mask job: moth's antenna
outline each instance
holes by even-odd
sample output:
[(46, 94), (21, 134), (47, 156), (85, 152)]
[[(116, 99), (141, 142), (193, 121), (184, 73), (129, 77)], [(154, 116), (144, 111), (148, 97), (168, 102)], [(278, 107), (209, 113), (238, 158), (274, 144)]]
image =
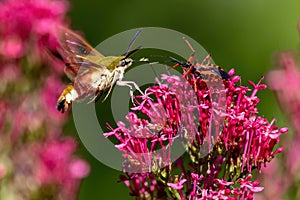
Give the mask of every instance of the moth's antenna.
[(129, 57), (138, 51), (142, 48), (142, 46), (138, 46), (137, 48), (127, 52), (124, 54), (121, 55), (124, 56), (127, 58)]
[(127, 56), (129, 52), (129, 51), (133, 45), (135, 41), (139, 35), (142, 31), (142, 29), (139, 29), (135, 34), (131, 40), (125, 54), (124, 54), (127, 58)]

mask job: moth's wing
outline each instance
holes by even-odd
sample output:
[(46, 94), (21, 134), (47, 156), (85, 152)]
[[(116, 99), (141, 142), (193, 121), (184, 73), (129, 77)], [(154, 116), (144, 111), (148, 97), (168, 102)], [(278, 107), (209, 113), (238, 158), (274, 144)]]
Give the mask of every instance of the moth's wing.
[(79, 35), (75, 33), (69, 29), (63, 27), (59, 27), (59, 42), (61, 46), (61, 53), (66, 63), (65, 70), (66, 75), (73, 81), (75, 77), (78, 73), (80, 67), (82, 66), (89, 67), (87, 66), (92, 66), (100, 68), (106, 68), (105, 66), (95, 63), (105, 57), (99, 52), (88, 44), (89, 43)]
[[(95, 71), (104, 72), (108, 71), (108, 68), (104, 65), (98, 62), (97, 63), (90, 60), (84, 57), (82, 57), (76, 56), (76, 60), (73, 59), (66, 63), (65, 66), (64, 70), (66, 75), (73, 81), (79, 74), (79, 73), (83, 73), (85, 71)], [(90, 68), (92, 69), (89, 69)]]
[(74, 87), (80, 97), (84, 99), (90, 97), (88, 98), (94, 99), (94, 97), (98, 95), (105, 88), (101, 88), (101, 84), (105, 83), (105, 82), (110, 74), (110, 71), (106, 68), (95, 65), (87, 64), (90, 62), (84, 62), (79, 69), (77, 75), (74, 79)]
[(82, 37), (69, 29), (63, 27), (59, 27), (60, 31), (59, 30), (60, 35), (59, 39), (62, 46), (67, 52), (67, 53), (71, 53), (76, 55), (83, 56), (87, 58), (90, 58), (90, 60), (95, 61), (104, 57), (100, 52), (95, 49)]

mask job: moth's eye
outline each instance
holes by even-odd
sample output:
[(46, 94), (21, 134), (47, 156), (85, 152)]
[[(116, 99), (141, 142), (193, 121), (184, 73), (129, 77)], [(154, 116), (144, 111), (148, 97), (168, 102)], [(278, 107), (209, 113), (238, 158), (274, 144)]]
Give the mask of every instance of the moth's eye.
[(123, 67), (126, 65), (126, 61), (125, 60), (121, 60), (120, 62), (120, 66)]

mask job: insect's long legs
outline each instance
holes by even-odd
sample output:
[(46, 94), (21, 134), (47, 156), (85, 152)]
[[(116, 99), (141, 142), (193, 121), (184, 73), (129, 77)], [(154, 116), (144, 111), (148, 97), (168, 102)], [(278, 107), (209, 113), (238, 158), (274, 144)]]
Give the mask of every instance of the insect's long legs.
[(209, 65), (211, 64), (211, 54), (208, 54), (203, 60), (201, 64), (201, 66), (205, 65), (205, 63), (206, 61), (208, 66)]
[(131, 99), (133, 104), (135, 104), (133, 98), (134, 94), (133, 96), (133, 89), (132, 84), (135, 88), (135, 89), (139, 91), (143, 96), (145, 95), (141, 90), (137, 84), (133, 81), (125, 81), (119, 80), (115, 83), (119, 86), (125, 86), (129, 87), (130, 91), (130, 93)]

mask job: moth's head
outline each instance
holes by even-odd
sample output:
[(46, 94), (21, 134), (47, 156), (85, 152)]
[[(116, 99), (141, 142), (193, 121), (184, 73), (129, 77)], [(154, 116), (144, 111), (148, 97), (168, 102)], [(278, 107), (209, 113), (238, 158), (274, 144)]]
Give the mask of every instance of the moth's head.
[(126, 57), (122, 59), (121, 59), (119, 63), (119, 67), (122, 67), (126, 69), (127, 68), (131, 66), (133, 62), (134, 61), (130, 58), (126, 58)]

